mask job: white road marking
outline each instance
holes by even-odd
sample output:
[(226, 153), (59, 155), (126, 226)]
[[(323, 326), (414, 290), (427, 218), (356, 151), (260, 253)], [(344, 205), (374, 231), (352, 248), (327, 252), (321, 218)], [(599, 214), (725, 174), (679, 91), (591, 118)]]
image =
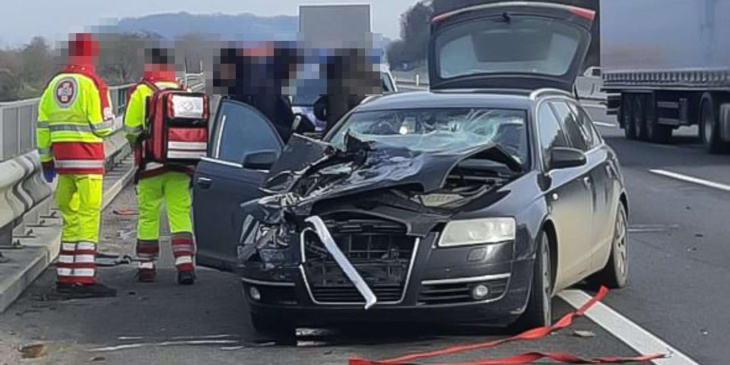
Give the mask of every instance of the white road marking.
[(617, 128), (619, 127), (615, 124), (602, 122), (598, 122), (594, 121), (593, 124), (604, 127)]
[[(654, 360), (653, 363), (661, 365), (700, 365), (686, 355), (657, 337), (606, 305), (600, 302), (598, 302), (585, 313), (585, 316), (597, 324), (640, 354), (668, 353), (669, 358)], [(589, 300), (591, 296), (580, 290), (566, 290), (557, 295), (562, 299), (575, 308), (579, 308)]]
[(640, 224), (635, 225), (631, 225), (629, 228), (629, 233), (640, 233), (661, 232), (666, 231), (672, 229), (679, 229), (679, 225), (656, 225)]
[(689, 182), (724, 191), (730, 192), (730, 186), (723, 184), (710, 181), (677, 173), (672, 172), (663, 170), (653, 169), (649, 172), (656, 174), (687, 182)]
[(122, 345), (96, 348), (88, 350), (90, 352), (106, 352), (124, 350), (147, 347), (161, 347), (174, 346), (197, 345), (228, 345), (241, 343), (240, 341), (232, 340), (198, 340), (194, 341), (170, 341), (154, 343), (139, 343)]

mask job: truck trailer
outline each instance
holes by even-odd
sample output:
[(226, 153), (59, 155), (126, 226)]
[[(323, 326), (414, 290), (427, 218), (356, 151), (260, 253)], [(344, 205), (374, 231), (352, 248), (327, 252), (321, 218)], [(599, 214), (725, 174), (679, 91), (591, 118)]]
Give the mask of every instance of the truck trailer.
[(669, 144), (674, 130), (681, 127), (697, 125), (700, 139), (710, 153), (726, 152), (730, 144), (730, 43), (727, 38), (730, 33), (730, 23), (723, 18), (730, 13), (730, 0), (612, 0), (601, 2), (601, 57), (603, 89), (608, 95), (607, 108), (609, 114), (614, 114), (627, 139)]

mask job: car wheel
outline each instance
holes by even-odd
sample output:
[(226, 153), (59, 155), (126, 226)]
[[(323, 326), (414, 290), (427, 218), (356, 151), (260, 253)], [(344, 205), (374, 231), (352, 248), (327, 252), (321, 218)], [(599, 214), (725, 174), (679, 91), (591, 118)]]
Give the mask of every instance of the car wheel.
[(610, 288), (615, 289), (622, 288), (626, 286), (628, 275), (628, 221), (625, 207), (621, 204), (617, 212), (610, 256), (607, 265), (596, 275), (595, 284), (604, 285)]
[(543, 231), (538, 240), (537, 252), (533, 274), (532, 286), (525, 311), (513, 326), (516, 331), (523, 331), (535, 328), (549, 326), (552, 324), (552, 276), (550, 244), (548, 235)]
[(295, 339), (296, 333), (296, 327), (294, 322), (283, 318), (251, 312), (250, 316), (252, 325), (255, 331), (272, 339), (285, 340)]
[(633, 109), (633, 96), (624, 93), (623, 97), (621, 109), (622, 124), (624, 129), (625, 137), (630, 140), (636, 140), (636, 131), (634, 122)]

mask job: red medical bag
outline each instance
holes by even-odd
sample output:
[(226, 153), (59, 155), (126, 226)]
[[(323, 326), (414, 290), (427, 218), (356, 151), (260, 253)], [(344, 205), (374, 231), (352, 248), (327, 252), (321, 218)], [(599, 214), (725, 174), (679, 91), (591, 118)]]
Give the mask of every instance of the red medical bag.
[(146, 83), (154, 92), (152, 96), (147, 99), (147, 135), (144, 142), (144, 159), (148, 161), (164, 164), (194, 164), (207, 153), (208, 141), (208, 131), (209, 107), (207, 94), (188, 91), (184, 89), (161, 89), (152, 83)]

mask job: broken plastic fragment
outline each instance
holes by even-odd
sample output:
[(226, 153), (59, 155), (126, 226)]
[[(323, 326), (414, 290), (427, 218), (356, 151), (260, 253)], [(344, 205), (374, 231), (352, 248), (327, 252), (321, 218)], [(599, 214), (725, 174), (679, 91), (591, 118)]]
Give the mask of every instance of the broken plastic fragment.
[(592, 331), (582, 330), (576, 330), (572, 332), (575, 337), (587, 338), (591, 338), (597, 336)]

